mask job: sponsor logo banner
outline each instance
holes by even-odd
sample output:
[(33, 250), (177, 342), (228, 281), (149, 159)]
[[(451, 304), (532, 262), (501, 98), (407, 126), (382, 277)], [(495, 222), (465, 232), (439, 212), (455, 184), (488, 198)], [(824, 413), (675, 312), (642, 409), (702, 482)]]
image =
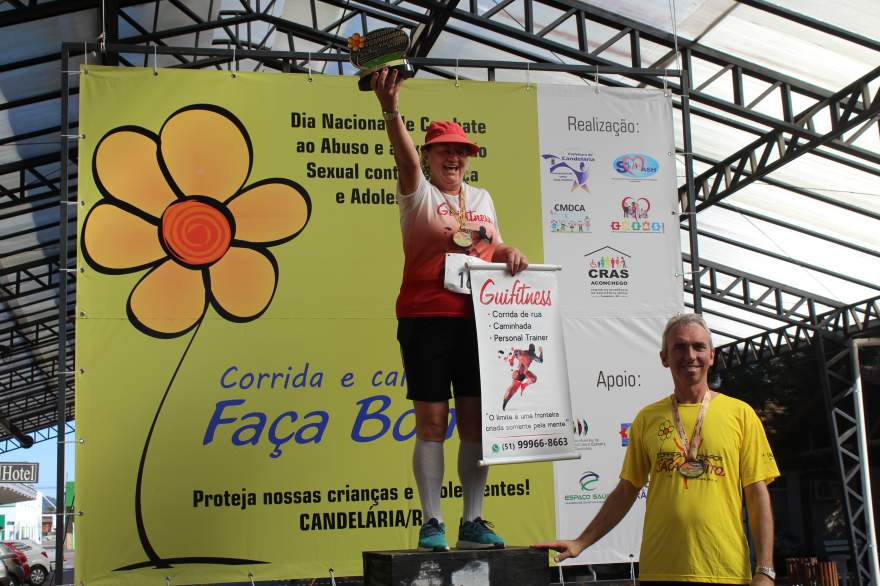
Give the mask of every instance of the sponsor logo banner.
[(638, 153), (630, 153), (621, 155), (614, 159), (612, 164), (615, 172), (620, 176), (614, 179), (621, 179), (619, 178), (634, 180), (654, 179), (660, 168), (659, 162), (649, 155)]
[(620, 426), (620, 433), (619, 431), (621, 446), (626, 448), (629, 444), (629, 430), (631, 426), (631, 421), (626, 423), (621, 423)]
[(605, 439), (596, 434), (595, 430), (591, 431), (587, 419), (583, 417), (576, 417), (573, 424), (572, 429), (574, 443), (574, 447), (578, 450), (583, 451), (589, 451), (604, 448), (607, 444)]
[(586, 262), (586, 274), (587, 280), (586, 291), (589, 296), (595, 298), (627, 297), (630, 293), (630, 283), (633, 260), (631, 255), (610, 246), (605, 246), (584, 255)]
[(485, 463), (498, 463), (578, 458), (573, 448), (571, 411), (565, 353), (558, 302), (557, 271), (534, 266), (514, 276), (509, 275), (502, 265), (479, 265), (470, 265), (470, 275), (481, 367), (480, 371), (482, 395), (483, 459)]
[(556, 203), (550, 211), (549, 216), (549, 232), (557, 234), (581, 234), (592, 232), (591, 218), (584, 204), (580, 203)]
[(651, 200), (646, 197), (625, 196), (620, 203), (622, 214), (621, 219), (611, 221), (610, 228), (612, 233), (653, 234), (663, 234), (665, 227), (664, 222), (659, 219), (650, 217), (651, 205)]
[(569, 192), (577, 192), (590, 193), (588, 182), (590, 175), (590, 164), (596, 160), (591, 152), (566, 151), (552, 153), (543, 153), (541, 157), (543, 164), (541, 173), (553, 183), (567, 186)]
[[(574, 441), (584, 460), (555, 463), (557, 536), (568, 539), (583, 531), (616, 483), (629, 438), (629, 423), (641, 406), (661, 397), (670, 382), (658, 359), (658, 339), (667, 318), (682, 310), (681, 254), (677, 215), (676, 186), (671, 99), (656, 90), (604, 88), (599, 93), (590, 88), (539, 85), (538, 90), (539, 142), (545, 261), (563, 266), (560, 279), (574, 421)], [(638, 559), (644, 501), (640, 498), (621, 524), (569, 564), (625, 562)], [(581, 204), (590, 220), (590, 231), (564, 230), (556, 204)], [(562, 153), (589, 153), (593, 160), (564, 161)], [(598, 476), (586, 491), (581, 489), (581, 480), (588, 472)], [(576, 186), (577, 172), (584, 172), (589, 193)], [(558, 170), (566, 175), (554, 176), (549, 167), (562, 163)]]

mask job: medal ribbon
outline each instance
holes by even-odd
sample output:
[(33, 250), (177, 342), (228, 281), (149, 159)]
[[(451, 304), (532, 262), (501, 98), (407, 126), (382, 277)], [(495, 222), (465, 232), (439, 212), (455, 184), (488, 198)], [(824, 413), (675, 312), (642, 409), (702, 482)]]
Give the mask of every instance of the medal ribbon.
[(695, 423), (694, 428), (690, 442), (689, 442), (680, 417), (678, 406), (678, 401), (674, 394), (672, 396), (672, 411), (675, 424), (684, 449), (683, 454), (687, 461), (696, 461), (698, 448), (701, 442), (701, 431), (706, 413), (708, 409), (710, 391), (707, 389), (704, 393), (701, 402), (701, 407)]
[[(459, 231), (464, 231), (466, 223), (466, 211), (464, 193), (463, 187), (461, 187), (458, 196), (458, 211), (447, 201), (447, 206), (451, 209), (453, 213), (457, 215), (457, 219), (459, 226)], [(444, 195), (451, 196), (451, 194), (446, 194), (444, 191)]]
[(464, 198), (463, 187), (460, 187), (459, 198), (459, 210), (458, 217), (459, 227), (460, 231), (464, 231), (466, 223), (466, 213), (465, 202)]

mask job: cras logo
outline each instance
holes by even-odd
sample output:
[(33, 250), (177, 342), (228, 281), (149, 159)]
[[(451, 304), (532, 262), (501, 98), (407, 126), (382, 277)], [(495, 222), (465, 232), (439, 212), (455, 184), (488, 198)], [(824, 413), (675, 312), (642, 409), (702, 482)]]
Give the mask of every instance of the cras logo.
[(663, 221), (651, 220), (649, 215), (652, 207), (651, 201), (645, 197), (625, 196), (620, 203), (622, 219), (610, 221), (611, 233), (662, 234), (666, 228)]
[(587, 281), (586, 288), (590, 296), (594, 298), (615, 298), (628, 297), (630, 292), (630, 280), (632, 276), (632, 257), (628, 254), (610, 246), (605, 246), (584, 255)]
[(620, 423), (620, 429), (619, 434), (621, 442), (621, 447), (627, 447), (629, 444), (629, 433), (631, 426), (631, 421), (626, 423)]
[(588, 164), (595, 161), (595, 156), (591, 153), (571, 151), (561, 154), (545, 153), (540, 156), (544, 162), (551, 181), (569, 184), (570, 192), (580, 190), (590, 193), (587, 183), (590, 175)]
[(615, 159), (612, 164), (614, 169), (622, 178), (638, 180), (648, 179), (656, 175), (659, 170), (659, 163), (652, 157), (648, 155), (639, 153), (628, 153), (620, 156)]
[(556, 203), (551, 210), (549, 216), (549, 228), (551, 233), (574, 234), (582, 234), (591, 232), (591, 219), (584, 205), (579, 203)]

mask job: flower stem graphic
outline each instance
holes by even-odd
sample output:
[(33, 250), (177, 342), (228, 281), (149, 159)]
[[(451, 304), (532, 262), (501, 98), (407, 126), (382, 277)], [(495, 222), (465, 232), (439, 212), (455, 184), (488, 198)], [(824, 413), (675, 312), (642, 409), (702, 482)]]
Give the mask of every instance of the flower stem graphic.
[(149, 448), (154, 431), (163, 407), (175, 380), (202, 324), (203, 318), (197, 322), (192, 334), (170, 379), (151, 423), (142, 451), (138, 469), (135, 493), (135, 517), (138, 535), (142, 547), (149, 560), (119, 568), (115, 571), (124, 571), (147, 567), (162, 568), (171, 568), (175, 564), (185, 564), (189, 563), (237, 565), (267, 563), (262, 561), (231, 558), (203, 557), (192, 557), (162, 558), (156, 551), (150, 541), (145, 527), (142, 502), (142, 495), (144, 470)]
[[(150, 493), (144, 490), (146, 464), (157, 425), (172, 388), (209, 308), (226, 321), (241, 324), (259, 319), (269, 307), (278, 285), (279, 265), (268, 249), (293, 240), (306, 228), (312, 211), (311, 198), (303, 187), (291, 179), (276, 177), (253, 180), (254, 144), (244, 124), (232, 112), (214, 103), (185, 104), (169, 116), (158, 130), (129, 124), (118, 126), (105, 133), (90, 154), (95, 186), (102, 198), (88, 209), (79, 240), (83, 258), (92, 269), (109, 276), (144, 272), (130, 292), (126, 305), (127, 319), (138, 332), (155, 339), (170, 339), (192, 334), (168, 382), (148, 429), (139, 462), (134, 496), (136, 531), (147, 560), (115, 569), (121, 571), (143, 568), (169, 568), (177, 564), (257, 564), (270, 562), (215, 557), (167, 557), (169, 545), (153, 532), (151, 541), (145, 517), (145, 502)], [(219, 522), (222, 514), (207, 515), (209, 521)], [(154, 529), (162, 519), (152, 518)]]

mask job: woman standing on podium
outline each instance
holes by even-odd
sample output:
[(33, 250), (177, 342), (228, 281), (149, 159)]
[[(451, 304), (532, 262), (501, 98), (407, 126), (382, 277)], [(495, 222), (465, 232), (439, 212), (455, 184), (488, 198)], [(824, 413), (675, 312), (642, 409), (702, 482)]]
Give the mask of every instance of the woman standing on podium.
[(432, 122), (428, 127), (420, 157), (398, 111), (399, 90), (403, 81), (397, 71), (385, 69), (372, 75), (371, 86), (380, 103), (398, 171), (397, 195), (404, 250), (403, 278), (397, 302), (398, 334), (407, 382), (407, 398), (413, 401), (416, 420), (416, 442), (413, 455), (413, 469), (426, 522), (420, 530), (418, 548), (423, 551), (443, 551), (448, 549), (440, 501), (444, 469), (443, 443), (448, 425), (450, 386), (454, 393), (457, 427), (460, 439), (458, 470), (463, 490), (463, 516), (460, 523), (457, 547), (467, 549), (504, 548), (504, 540), (492, 530), (492, 525), (481, 518), (488, 468), (479, 466), (481, 455), (481, 408), (478, 351), (471, 297), (444, 289), (443, 280), (446, 252), (468, 254), (490, 262), (504, 262), (512, 275), (528, 267), (528, 260), (518, 249), (502, 243), (492, 199), (486, 190), (463, 183), (469, 157), (480, 151), (456, 122)]

